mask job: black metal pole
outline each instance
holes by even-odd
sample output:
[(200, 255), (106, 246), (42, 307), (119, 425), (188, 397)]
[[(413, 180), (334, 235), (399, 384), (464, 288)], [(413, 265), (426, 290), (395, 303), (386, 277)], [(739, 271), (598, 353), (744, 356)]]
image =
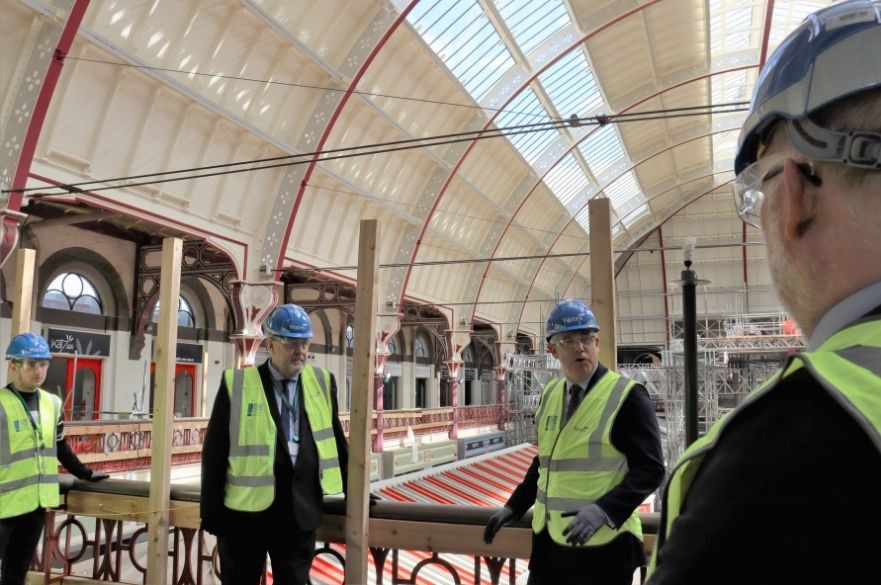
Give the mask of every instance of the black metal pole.
[(698, 438), (698, 388), (697, 365), (696, 296), (697, 274), (690, 268), (692, 260), (685, 260), (686, 270), (681, 272), (681, 281), (683, 293), (684, 340), (685, 380), (685, 416), (686, 448)]

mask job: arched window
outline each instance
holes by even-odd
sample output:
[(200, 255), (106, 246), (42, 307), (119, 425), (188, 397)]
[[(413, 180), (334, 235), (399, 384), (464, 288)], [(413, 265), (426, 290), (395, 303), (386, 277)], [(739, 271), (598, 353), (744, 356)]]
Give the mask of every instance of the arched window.
[[(183, 296), (179, 296), (178, 305), (178, 317), (177, 321), (179, 326), (188, 327), (196, 327), (196, 324), (194, 312), (190, 304)], [(151, 321), (155, 323), (158, 322), (160, 306), (160, 302), (157, 302), (151, 317)]]
[(424, 340), (421, 335), (416, 337), (414, 351), (415, 357), (427, 357), (427, 352)]
[(81, 274), (72, 272), (60, 274), (54, 278), (47, 288), (42, 301), (42, 306), (47, 308), (64, 310), (101, 315), (103, 314), (103, 305), (95, 287), (88, 279)]
[(345, 334), (345, 338), (346, 348), (350, 349), (354, 348), (354, 338), (355, 332), (354, 328), (351, 324), (346, 326)]

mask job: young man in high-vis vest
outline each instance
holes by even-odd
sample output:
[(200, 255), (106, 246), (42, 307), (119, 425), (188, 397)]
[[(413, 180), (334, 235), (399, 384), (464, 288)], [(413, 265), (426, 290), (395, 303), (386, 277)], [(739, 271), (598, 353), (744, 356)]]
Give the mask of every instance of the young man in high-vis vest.
[(267, 321), (269, 361), (257, 367), (225, 371), (207, 428), (202, 456), (201, 528), (217, 536), (222, 582), (227, 585), (258, 585), (262, 576), (267, 552), (271, 560), (275, 585), (305, 585), (315, 548), (315, 531), (321, 523), (323, 495), (345, 492), (347, 443), (338, 415), (335, 378), (328, 370), (307, 364), (312, 331), (311, 320), (303, 308), (291, 303), (276, 308)]
[(579, 300), (563, 300), (549, 314), (547, 329), (550, 352), (559, 360), (565, 377), (551, 381), (545, 386), (535, 418), (539, 450), (523, 480), (500, 511), (486, 525), (484, 540), (490, 544), (502, 526), (524, 514), (533, 504), (533, 539), (528, 581), (530, 585), (551, 584), (631, 585), (635, 570), (646, 563), (638, 507), (660, 484), (665, 473), (658, 425), (651, 400), (644, 387), (608, 369), (599, 362), (598, 322), (590, 309)]
[(881, 485), (881, 152), (881, 3), (846, 2), (812, 14), (773, 52), (757, 81), (749, 114), (741, 132), (736, 160), (735, 202), (744, 221), (763, 230), (772, 278), (780, 298), (808, 340), (805, 352), (790, 357), (776, 374), (687, 449), (672, 471), (665, 493), (658, 544), (649, 572), (650, 585), (828, 583), (853, 585), (879, 582), (876, 560), (879, 540), (873, 529), (881, 523), (881, 506), (875, 505)]
[(60, 505), (59, 478), (59, 463), (78, 478), (96, 481), (107, 478), (108, 474), (91, 470), (82, 463), (66, 442), (63, 432), (62, 403), (60, 397), (41, 389), (52, 357), (45, 339), (33, 333), (15, 335), (7, 348), (6, 358), (10, 360), (10, 384), (0, 389), (0, 582), (4, 585), (23, 585), (44, 527), (46, 509)]

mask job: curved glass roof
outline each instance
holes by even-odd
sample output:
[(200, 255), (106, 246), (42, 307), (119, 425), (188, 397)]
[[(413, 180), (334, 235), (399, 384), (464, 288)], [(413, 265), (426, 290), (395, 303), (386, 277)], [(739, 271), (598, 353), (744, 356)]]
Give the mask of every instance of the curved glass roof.
[[(590, 197), (607, 196), (612, 203), (618, 234), (653, 211), (616, 124), (572, 126), (530, 132), (523, 129), (525, 125), (612, 113), (594, 73), (584, 41), (572, 50), (565, 50), (586, 36), (572, 17), (571, 10), (563, 0), (438, 0), (417, 2), (406, 18), (442, 61), (500, 129), (511, 129), (507, 138), (586, 232), (587, 216), (584, 207)], [(765, 40), (765, 2), (737, 0), (710, 0), (704, 9), (708, 17), (708, 62), (734, 70), (710, 76), (708, 86), (710, 104), (689, 104), (693, 106), (746, 102), (756, 75), (756, 60), (762, 60), (805, 16), (828, 2), (776, 1)], [(711, 139), (714, 173), (730, 171), (739, 124), (745, 113), (711, 113), (711, 127), (730, 131), (714, 132)], [(395, 0), (400, 10), (411, 4), (406, 0)], [(510, 92), (528, 81), (513, 97)], [(501, 112), (493, 109), (508, 100)]]

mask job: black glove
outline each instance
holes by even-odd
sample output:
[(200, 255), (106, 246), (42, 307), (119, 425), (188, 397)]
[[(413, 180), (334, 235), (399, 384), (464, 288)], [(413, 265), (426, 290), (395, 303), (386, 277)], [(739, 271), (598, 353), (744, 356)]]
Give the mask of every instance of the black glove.
[(107, 473), (93, 470), (88, 478), (89, 481), (98, 481), (106, 479), (111, 476)]
[(608, 517), (601, 507), (596, 504), (589, 504), (577, 510), (563, 513), (561, 517), (575, 517), (563, 531), (563, 535), (567, 537), (567, 542), (574, 545), (581, 545), (596, 533), (603, 525), (608, 523)]
[(379, 501), (383, 499), (383, 498), (378, 495), (371, 492), (370, 494), (369, 492), (369, 506), (374, 506)]
[(486, 525), (483, 539), (486, 544), (491, 544), (499, 530), (506, 524), (513, 520), (516, 516), (513, 510), (509, 506), (504, 506), (490, 518)]

